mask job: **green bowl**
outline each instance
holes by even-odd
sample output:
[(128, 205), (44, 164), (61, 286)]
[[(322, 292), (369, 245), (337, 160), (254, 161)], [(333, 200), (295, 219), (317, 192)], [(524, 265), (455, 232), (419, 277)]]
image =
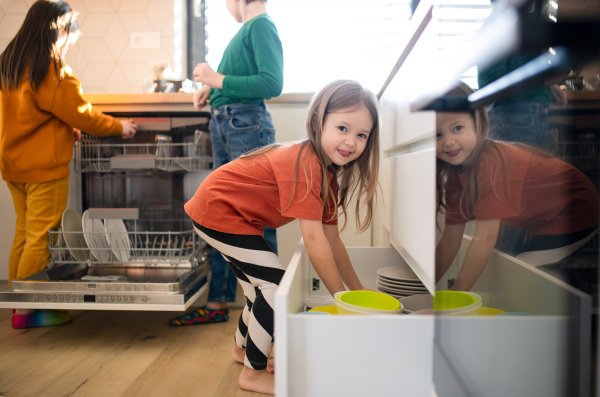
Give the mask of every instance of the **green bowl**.
[(480, 307), (478, 310), (478, 315), (481, 316), (497, 316), (504, 313), (506, 312), (500, 309), (489, 307)]
[(436, 291), (434, 297), (434, 310), (448, 310), (462, 308), (473, 304), (476, 302), (476, 298), (472, 295), (465, 292), (459, 291)]
[(375, 291), (356, 290), (354, 291), (347, 291), (339, 296), (340, 301), (348, 304), (370, 309), (381, 310), (398, 310), (400, 307), (400, 302), (395, 298), (389, 295)]
[(328, 305), (326, 306), (321, 306), (313, 308), (308, 311), (313, 312), (321, 312), (331, 314), (337, 314), (337, 310), (335, 306), (333, 305)]

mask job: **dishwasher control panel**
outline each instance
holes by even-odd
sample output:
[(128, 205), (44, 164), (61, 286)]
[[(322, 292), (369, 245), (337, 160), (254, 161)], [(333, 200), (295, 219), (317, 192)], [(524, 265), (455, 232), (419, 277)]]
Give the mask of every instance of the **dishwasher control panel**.
[(31, 296), (31, 301), (36, 302), (44, 301), (49, 302), (83, 303), (94, 303), (98, 302), (111, 303), (145, 303), (149, 300), (146, 296), (120, 295), (96, 294), (35, 294)]

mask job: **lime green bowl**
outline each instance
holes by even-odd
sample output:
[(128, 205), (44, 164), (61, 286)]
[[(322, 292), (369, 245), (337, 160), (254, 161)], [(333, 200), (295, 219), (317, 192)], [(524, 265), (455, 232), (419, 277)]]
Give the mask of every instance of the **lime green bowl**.
[(309, 312), (321, 312), (325, 313), (334, 314), (334, 315), (338, 314), (336, 307), (337, 306), (332, 305), (329, 305), (325, 306), (320, 306), (310, 309)]
[(458, 309), (466, 307), (474, 304), (477, 300), (474, 296), (468, 293), (460, 291), (436, 291), (434, 297), (434, 310), (438, 311), (443, 310), (447, 310)]
[(375, 291), (356, 290), (354, 291), (347, 291), (339, 296), (339, 300), (345, 303), (352, 305), (369, 309), (390, 311), (391, 310), (398, 310), (400, 307), (400, 302), (395, 298), (389, 295)]
[(504, 313), (506, 312), (500, 309), (489, 307), (480, 307), (478, 310), (478, 315), (481, 316), (497, 316)]

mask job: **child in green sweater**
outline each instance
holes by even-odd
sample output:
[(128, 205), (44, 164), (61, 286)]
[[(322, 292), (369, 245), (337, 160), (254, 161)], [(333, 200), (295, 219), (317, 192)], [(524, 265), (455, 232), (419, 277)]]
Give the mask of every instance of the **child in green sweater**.
[[(266, 0), (227, 0), (227, 9), (236, 21), (244, 24), (227, 46), (216, 72), (206, 63), (198, 63), (193, 72), (194, 80), (203, 83), (202, 88), (194, 94), (194, 106), (199, 110), (209, 102), (211, 106), (210, 130), (213, 155), (213, 170), (259, 147), (275, 143), (275, 129), (265, 100), (281, 95), (283, 87), (283, 54), (282, 45), (275, 25), (266, 12)], [(202, 324), (228, 321), (227, 303), (236, 301), (237, 280), (219, 251), (213, 249), (211, 260), (211, 278), (207, 303), (204, 307), (194, 310), (171, 320), (169, 324), (176, 326)], [(277, 252), (276, 229), (264, 227), (264, 238), (276, 254)]]
[(265, 99), (279, 96), (283, 88), (283, 54), (282, 45), (275, 25), (266, 12), (266, 0), (227, 0), (227, 9), (237, 22), (243, 25), (227, 46), (216, 73), (207, 63), (198, 63), (193, 72), (194, 80), (202, 83), (203, 87), (194, 94), (194, 105), (199, 111), (208, 101), (213, 109), (227, 105), (256, 104), (263, 104)]

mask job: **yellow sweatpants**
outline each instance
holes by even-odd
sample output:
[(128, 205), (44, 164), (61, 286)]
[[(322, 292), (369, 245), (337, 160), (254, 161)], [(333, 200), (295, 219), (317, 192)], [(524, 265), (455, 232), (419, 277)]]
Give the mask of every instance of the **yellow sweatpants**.
[(15, 236), (9, 259), (9, 281), (15, 278), (24, 278), (45, 270), (49, 262), (50, 256), (48, 230), (60, 226), (62, 215), (66, 207), (68, 194), (68, 177), (61, 179), (39, 183), (22, 183), (6, 182), (12, 196), (17, 217), (15, 231)]

